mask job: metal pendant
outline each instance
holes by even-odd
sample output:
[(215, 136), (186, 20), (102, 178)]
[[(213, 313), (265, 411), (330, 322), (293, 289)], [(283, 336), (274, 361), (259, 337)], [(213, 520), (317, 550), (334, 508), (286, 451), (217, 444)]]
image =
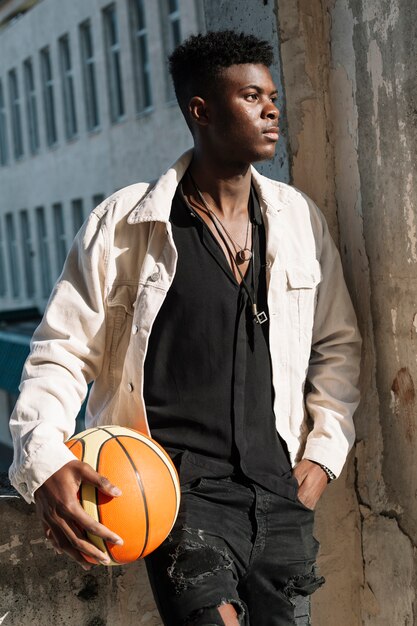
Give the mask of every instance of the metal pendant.
[(268, 319), (268, 317), (264, 311), (260, 311), (262, 312), (257, 313), (254, 315), (254, 319), (255, 323), (260, 324), (261, 324), (265, 323)]
[(252, 252), (250, 249), (246, 248), (237, 252), (236, 257), (236, 261), (239, 265), (247, 261), (249, 261), (252, 257)]

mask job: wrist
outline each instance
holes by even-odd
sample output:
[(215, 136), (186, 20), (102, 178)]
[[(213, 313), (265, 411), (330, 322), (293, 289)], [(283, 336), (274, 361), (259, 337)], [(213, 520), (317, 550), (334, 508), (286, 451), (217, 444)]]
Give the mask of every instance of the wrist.
[(321, 463), (315, 461), (316, 464), (320, 466), (327, 476), (328, 483), (336, 479), (336, 477), (335, 475), (328, 467)]

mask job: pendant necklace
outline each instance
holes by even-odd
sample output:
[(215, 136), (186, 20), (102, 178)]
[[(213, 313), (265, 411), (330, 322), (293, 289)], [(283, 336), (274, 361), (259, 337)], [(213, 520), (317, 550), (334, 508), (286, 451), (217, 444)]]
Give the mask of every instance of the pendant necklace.
[[(238, 250), (234, 241), (221, 221), (208, 205), (197, 186), (189, 170), (188, 174), (196, 190), (198, 195), (206, 210), (218, 234), (222, 240), (235, 264), (237, 272), (239, 273), (243, 286), (248, 295), (253, 321), (257, 324), (263, 324), (269, 319), (265, 311), (258, 311), (256, 297), (255, 288), (250, 288), (245, 279), (239, 266), (243, 262), (252, 260), (251, 269), (253, 286), (255, 286), (255, 257), (252, 250), (247, 248), (249, 225), (249, 209), (248, 212), (248, 220), (246, 234), (245, 247)], [(234, 258), (229, 246), (219, 227), (220, 226), (225, 234), (232, 244), (235, 252)], [(253, 249), (255, 224), (252, 225), (252, 247)]]
[(210, 207), (199, 189), (190, 172), (187, 172), (190, 178), (201, 202), (212, 221), (215, 219), (221, 227), (232, 245), (235, 253), (235, 259), (236, 264), (240, 265), (248, 261), (252, 258), (252, 251), (247, 247), (248, 241), (250, 217), (248, 212), (248, 217), (246, 229), (246, 234), (244, 246), (243, 248), (236, 243), (218, 216)]

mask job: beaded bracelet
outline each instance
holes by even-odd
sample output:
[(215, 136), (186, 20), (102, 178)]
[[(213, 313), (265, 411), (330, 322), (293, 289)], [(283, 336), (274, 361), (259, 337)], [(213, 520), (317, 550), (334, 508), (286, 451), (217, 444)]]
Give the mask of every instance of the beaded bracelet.
[(320, 463), (318, 463), (318, 464), (323, 470), (326, 474), (328, 478), (329, 482), (336, 479), (336, 477), (334, 473), (326, 466)]

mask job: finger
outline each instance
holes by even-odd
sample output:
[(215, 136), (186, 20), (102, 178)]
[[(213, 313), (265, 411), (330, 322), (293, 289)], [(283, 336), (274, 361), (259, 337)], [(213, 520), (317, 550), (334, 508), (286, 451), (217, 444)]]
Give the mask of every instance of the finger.
[(62, 554), (62, 551), (61, 551), (54, 535), (51, 528), (44, 522), (42, 522), (45, 534), (45, 541), (50, 543), (56, 554)]
[(89, 571), (93, 566), (93, 564), (88, 562), (79, 551), (72, 546), (68, 540), (63, 532), (56, 528), (56, 536), (58, 540), (63, 552), (73, 560), (79, 564), (84, 570)]
[(51, 528), (48, 528), (46, 532), (46, 539), (49, 541), (53, 548), (56, 554), (60, 555), (64, 553), (63, 552), (59, 545), (59, 544)]
[(299, 468), (297, 466), (293, 471), (293, 475), (296, 479), (298, 483), (299, 487), (303, 483), (306, 477), (306, 476), (302, 470), (302, 469)]
[(88, 565), (84, 558), (79, 559), (76, 554), (72, 550), (70, 545), (63, 534), (56, 528), (56, 535), (52, 529), (44, 523), (44, 527), (46, 527), (47, 540), (50, 541), (53, 548), (57, 554), (61, 555), (65, 553), (69, 555), (72, 559), (77, 561), (83, 566), (85, 570), (91, 569), (92, 565)]
[(101, 538), (105, 541), (118, 545), (123, 545), (123, 540), (120, 536), (113, 532), (101, 523), (95, 521), (91, 516), (86, 513), (81, 505), (76, 501), (69, 510), (68, 508), (64, 513), (60, 514), (66, 519), (76, 523), (82, 530), (95, 535)]
[(87, 463), (83, 463), (80, 467), (80, 475), (83, 482), (87, 482), (93, 485), (102, 492), (113, 497), (117, 497), (123, 494), (120, 488), (112, 484), (106, 477), (101, 475), (97, 472), (89, 465)]
[(59, 543), (60, 548), (66, 550), (68, 543), (71, 547), (71, 548), (88, 556), (95, 560), (93, 561), (107, 566), (110, 562), (110, 559), (107, 553), (102, 551), (87, 539), (83, 532), (76, 523), (60, 518), (57, 522), (59, 522), (58, 531), (54, 527), (54, 532), (60, 536), (60, 538), (65, 537), (64, 545), (61, 540)]

